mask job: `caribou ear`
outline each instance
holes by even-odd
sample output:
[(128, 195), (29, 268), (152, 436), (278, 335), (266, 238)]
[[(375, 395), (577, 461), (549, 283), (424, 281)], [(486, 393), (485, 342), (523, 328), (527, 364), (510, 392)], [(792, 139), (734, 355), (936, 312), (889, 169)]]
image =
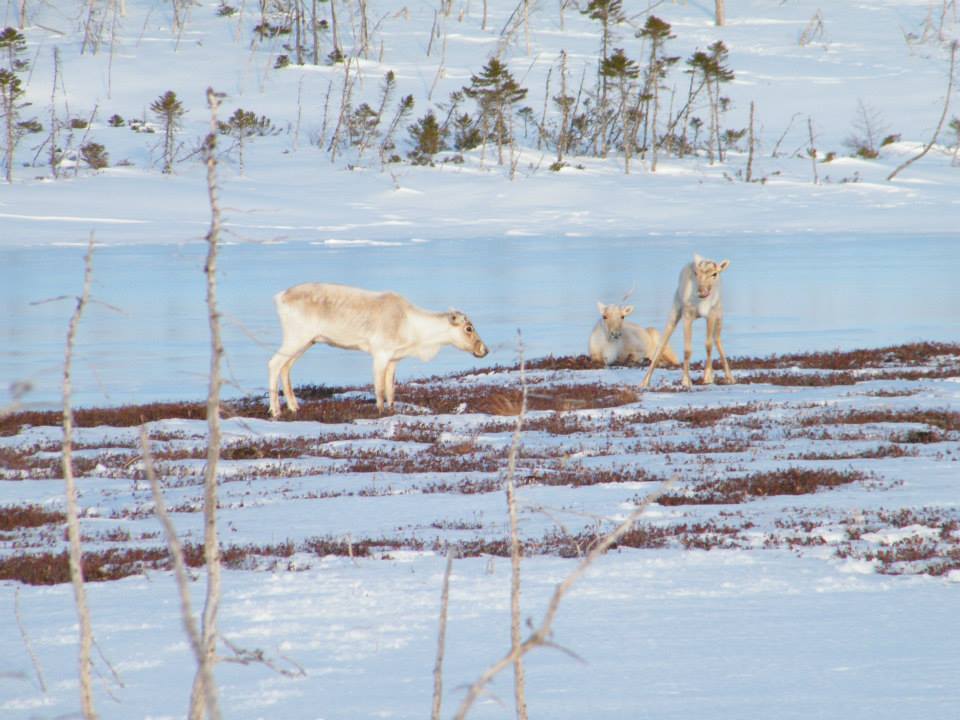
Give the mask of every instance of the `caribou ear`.
[(631, 314), (634, 310), (634, 306), (630, 305), (628, 305), (623, 307), (621, 313), (623, 317), (627, 317), (626, 316)]
[(458, 326), (463, 324), (465, 320), (465, 316), (459, 311), (451, 308), (448, 312), (448, 317), (450, 324), (454, 326)]
[(596, 306), (601, 315), (605, 314), (606, 309), (606, 305), (599, 301), (597, 301)]
[(703, 258), (697, 253), (695, 253), (693, 257), (693, 261), (695, 266), (698, 266), (703, 260)]
[(730, 261), (727, 259), (725, 259), (720, 262), (718, 266), (718, 270), (721, 272), (725, 270), (730, 264)]

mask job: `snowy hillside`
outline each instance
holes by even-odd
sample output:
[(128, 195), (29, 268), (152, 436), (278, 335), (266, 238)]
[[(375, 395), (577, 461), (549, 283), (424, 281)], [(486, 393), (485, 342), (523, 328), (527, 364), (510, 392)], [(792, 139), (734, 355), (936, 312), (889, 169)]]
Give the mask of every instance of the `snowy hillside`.
[[(949, 41), (959, 33), (952, 2), (943, 14), (932, 0), (820, 3), (804, 1), (730, 3), (727, 26), (716, 28), (705, 2), (651, 3), (652, 10), (672, 27), (663, 52), (679, 59), (664, 75), (658, 124), (662, 135), (677, 118), (690, 92), (689, 59), (719, 40), (727, 46), (734, 79), (719, 88), (729, 102), (718, 131), (747, 131), (751, 103), (755, 103), (753, 183), (746, 183), (747, 135), (732, 145), (724, 162), (709, 163), (703, 136), (692, 158), (661, 151), (655, 176), (648, 151), (625, 177), (623, 151), (612, 145), (605, 160), (584, 152), (589, 142), (571, 149), (560, 172), (551, 172), (563, 94), (574, 99), (573, 115), (596, 96), (601, 23), (577, 11), (575, 2), (531, 2), (528, 25), (518, 27), (514, 2), (491, 2), (484, 27), (481, 2), (430, 3), (366, 2), (368, 44), (364, 53), (356, 3), (343, 3), (336, 35), (351, 65), (323, 61), (334, 47), (331, 27), (318, 33), (319, 64), (305, 63), (276, 69), (278, 56), (290, 56), (291, 34), (259, 39), (253, 28), (263, 21), (255, 3), (127, 2), (127, 14), (102, 17), (99, 51), (83, 50), (85, 10), (81, 3), (27, 4), (26, 98), (33, 104), (20, 113), (44, 124), (43, 132), (26, 136), (18, 145), (14, 184), (2, 194), (3, 245), (83, 242), (92, 228), (104, 243), (187, 242), (202, 238), (208, 214), (196, 149), (209, 128), (206, 87), (225, 93), (222, 121), (241, 108), (269, 121), (275, 133), (246, 140), (242, 177), (236, 148), (224, 168), (223, 194), (233, 241), (369, 242), (520, 235), (634, 237), (655, 233), (759, 233), (825, 231), (953, 232), (960, 219), (951, 157), (958, 135), (945, 124), (936, 149), (891, 183), (886, 175), (930, 140), (943, 108), (948, 79)], [(514, 117), (515, 149), (497, 166), (495, 148), (441, 152), (433, 169), (409, 164), (409, 126), (432, 110), (442, 120), (450, 109), (451, 93), (463, 90), (497, 52), (526, 95), (513, 109), (530, 108), (527, 118)], [(386, 73), (395, 75), (395, 86), (370, 137), (328, 153), (339, 120), (364, 105), (379, 110)], [(650, 43), (636, 36), (648, 17), (645, 3), (626, 2), (623, 22), (612, 27), (610, 42), (644, 71)], [(161, 125), (150, 104), (172, 90), (185, 108), (176, 137), (173, 176), (164, 176)], [(401, 162), (381, 164), (379, 148), (401, 98), (411, 96), (414, 105), (393, 136)], [(109, 168), (70, 170), (70, 158), (86, 143), (100, 143), (109, 156)], [(51, 184), (48, 136), (56, 126), (62, 179)], [(684, 116), (690, 141), (689, 117), (708, 124), (709, 105), (704, 89)], [(850, 138), (868, 139), (880, 155), (875, 161), (851, 157)], [(270, 27), (290, 27), (289, 17), (275, 13), (266, 17)], [(475, 103), (466, 97), (456, 110), (477, 117)], [(320, 20), (330, 21), (330, 2), (318, 4)], [(807, 153), (816, 149), (816, 171)], [(6, 22), (16, 19), (9, 2)], [(172, 8), (182, 7), (178, 26)]]

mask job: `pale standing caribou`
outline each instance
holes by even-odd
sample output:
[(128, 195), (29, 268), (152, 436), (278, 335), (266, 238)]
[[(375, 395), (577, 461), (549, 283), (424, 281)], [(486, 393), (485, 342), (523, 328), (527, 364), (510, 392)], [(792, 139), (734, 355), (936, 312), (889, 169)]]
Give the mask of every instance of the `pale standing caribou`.
[(649, 368), (641, 384), (641, 388), (647, 388), (678, 321), (682, 318), (684, 326), (684, 350), (682, 384), (688, 388), (692, 385), (689, 373), (692, 337), (692, 324), (695, 319), (705, 318), (707, 323), (706, 340), (706, 357), (703, 384), (713, 383), (712, 347), (715, 342), (722, 364), (726, 383), (735, 383), (726, 357), (721, 338), (723, 311), (721, 299), (721, 274), (730, 264), (728, 259), (718, 263), (695, 254), (692, 262), (684, 266), (681, 272), (672, 307), (662, 336)]
[(375, 397), (378, 410), (394, 405), (396, 362), (414, 355), (425, 361), (432, 359), (444, 346), (450, 345), (481, 358), (489, 353), (468, 317), (460, 311), (434, 312), (418, 308), (400, 295), (390, 292), (375, 292), (337, 284), (305, 283), (290, 288), (274, 296), (283, 334), (282, 345), (269, 362), (270, 413), (276, 418), (280, 413), (278, 384), (282, 381), (287, 406), (294, 414), (299, 408), (290, 379), (290, 371), (294, 363), (314, 344), (321, 343), (340, 348), (363, 351), (372, 355)]

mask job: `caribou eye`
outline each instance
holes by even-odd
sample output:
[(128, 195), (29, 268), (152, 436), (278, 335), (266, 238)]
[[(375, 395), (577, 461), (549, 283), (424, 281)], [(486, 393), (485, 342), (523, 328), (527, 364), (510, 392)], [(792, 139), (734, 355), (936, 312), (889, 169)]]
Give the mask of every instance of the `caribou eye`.
[(471, 334), (473, 333), (473, 329), (472, 326), (468, 325), (465, 327), (465, 331), (467, 334)]
[(712, 276), (713, 278), (717, 278), (718, 277), (718, 273), (714, 272)]

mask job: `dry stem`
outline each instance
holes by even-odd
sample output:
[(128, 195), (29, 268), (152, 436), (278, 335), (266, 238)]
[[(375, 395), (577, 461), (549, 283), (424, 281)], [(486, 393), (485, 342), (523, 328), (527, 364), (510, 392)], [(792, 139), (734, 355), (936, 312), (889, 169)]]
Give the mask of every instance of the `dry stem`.
[(636, 507), (624, 521), (613, 530), (602, 538), (590, 552), (564, 580), (556, 586), (547, 610), (540, 625), (532, 631), (526, 640), (492, 665), (473, 683), (455, 715), (456, 720), (463, 720), (473, 704), (486, 686), (495, 676), (514, 662), (517, 656), (522, 656), (537, 647), (546, 645), (555, 646), (550, 637), (554, 620), (564, 596), (594, 562), (631, 529), (636, 521), (649, 505), (667, 490), (674, 480), (669, 480), (659, 489), (646, 497), (640, 505)]
[(439, 720), (442, 706), (442, 670), (445, 648), (446, 633), (449, 599), (449, 586), (455, 550), (451, 549), (448, 553), (441, 594), (441, 606), (438, 635), (438, 646), (434, 669), (434, 687), (431, 720)]
[(80, 637), (79, 665), (81, 704), (84, 719), (92, 720), (98, 717), (94, 707), (91, 679), (92, 628), (83, 579), (82, 556), (76, 485), (72, 462), (73, 416), (71, 401), (72, 385), (71, 374), (76, 332), (84, 309), (89, 300), (92, 277), (92, 259), (95, 235), (91, 232), (84, 260), (85, 269), (82, 292), (68, 326), (63, 377), (63, 422), (62, 467), (66, 487), (67, 523), (69, 546), (69, 569), (73, 587), (78, 618)]
[(948, 83), (942, 113), (935, 131), (930, 141), (919, 154), (909, 159), (895, 169), (887, 178), (888, 181), (892, 180), (903, 170), (916, 161), (924, 157), (934, 145), (941, 131), (948, 112), (951, 94), (953, 89), (955, 64), (956, 64), (956, 57), (960, 41), (954, 39), (951, 44), (951, 49), (950, 62), (948, 74)]
[(20, 586), (18, 583), (15, 587), (14, 598), (14, 614), (23, 642), (35, 671), (41, 691), (46, 694), (47, 688), (40, 664), (30, 641), (21, 617), (19, 600)]
[(518, 350), (520, 366), (521, 396), (521, 407), (517, 419), (508, 458), (506, 485), (511, 544), (511, 653), (513, 654), (515, 703), (517, 720), (527, 720), (527, 711), (525, 693), (525, 675), (522, 660), (522, 655), (517, 651), (521, 644), (521, 626), (520, 607), (521, 585), (521, 563), (522, 545), (519, 539), (516, 492), (516, 466), (521, 440), (522, 425), (527, 409), (527, 389), (522, 338), (518, 330)]
[(211, 691), (203, 679), (210, 676), (216, 659), (217, 618), (221, 592), (221, 567), (216, 515), (217, 501), (217, 466), (219, 461), (221, 441), (220, 417), (221, 363), (223, 348), (220, 331), (220, 319), (217, 307), (217, 292), (216, 275), (217, 249), (221, 227), (221, 214), (218, 197), (216, 149), (218, 126), (217, 119), (220, 97), (212, 88), (207, 88), (207, 99), (211, 114), (210, 131), (204, 144), (209, 202), (211, 209), (211, 224), (207, 235), (208, 251), (204, 270), (206, 275), (208, 318), (211, 340), (210, 374), (207, 407), (208, 445), (204, 484), (204, 554), (207, 576), (207, 587), (201, 635), (202, 659), (195, 678), (191, 699), (190, 716), (192, 720), (199, 720), (203, 715), (204, 704), (209, 717), (217, 720), (216, 707), (201, 703), (201, 697), (207, 697)]
[(145, 474), (150, 484), (154, 503), (154, 510), (163, 527), (165, 536), (174, 567), (174, 572), (180, 597), (182, 622), (199, 668), (204, 673), (203, 682), (206, 703), (208, 708), (214, 708), (210, 715), (219, 716), (216, 688), (212, 678), (211, 668), (203, 662), (201, 638), (197, 627), (192, 608), (189, 590), (189, 578), (181, 544), (167, 510), (149, 445), (149, 439), (145, 426), (140, 426), (140, 437)]

